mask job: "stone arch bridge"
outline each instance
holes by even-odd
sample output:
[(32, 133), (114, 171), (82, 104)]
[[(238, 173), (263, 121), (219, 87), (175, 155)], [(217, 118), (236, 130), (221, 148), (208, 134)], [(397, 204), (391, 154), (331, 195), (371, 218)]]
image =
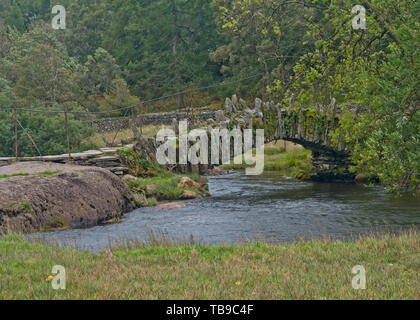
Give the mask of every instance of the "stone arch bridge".
[[(248, 106), (246, 102), (235, 95), (231, 98), (226, 98), (224, 109), (212, 113), (206, 121), (211, 127), (218, 126), (226, 128), (252, 128), (265, 130), (265, 143), (281, 140), (289, 141), (300, 145), (312, 151), (313, 172), (312, 179), (320, 181), (351, 181), (355, 179), (355, 175), (349, 171), (351, 164), (349, 151), (342, 137), (333, 135), (340, 122), (340, 108), (336, 106), (334, 98), (327, 110), (295, 108), (292, 99), (289, 108), (283, 108), (272, 102), (264, 102), (257, 97), (253, 106)], [(178, 125), (174, 119), (173, 126)]]

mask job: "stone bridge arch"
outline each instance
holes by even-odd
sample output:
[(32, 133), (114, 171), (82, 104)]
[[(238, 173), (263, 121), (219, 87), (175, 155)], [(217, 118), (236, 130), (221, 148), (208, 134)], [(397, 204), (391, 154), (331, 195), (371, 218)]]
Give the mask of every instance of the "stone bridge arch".
[(300, 145), (312, 151), (313, 174), (312, 179), (319, 181), (351, 181), (355, 179), (355, 175), (350, 170), (351, 165), (350, 154), (343, 138), (339, 135), (338, 142), (334, 143), (331, 134), (339, 126), (340, 116), (340, 109), (336, 104), (334, 98), (327, 110), (321, 110), (321, 108), (313, 109), (295, 108), (292, 100), (288, 108), (283, 108), (272, 102), (264, 102), (260, 99), (256, 98), (253, 106), (248, 106), (246, 102), (235, 95), (231, 98), (226, 98), (224, 109), (217, 111), (215, 115), (215, 124), (225, 127), (257, 128), (265, 130), (265, 143), (281, 140), (289, 141)]

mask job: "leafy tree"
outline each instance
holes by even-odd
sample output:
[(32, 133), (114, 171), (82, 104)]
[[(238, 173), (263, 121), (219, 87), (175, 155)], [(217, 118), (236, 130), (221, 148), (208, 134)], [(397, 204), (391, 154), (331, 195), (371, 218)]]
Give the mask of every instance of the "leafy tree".
[(6, 18), (6, 24), (18, 30), (19, 31), (23, 31), (25, 27), (24, 22), (24, 18), (19, 6), (15, 5), (13, 5), (10, 9), (8, 16)]
[[(211, 59), (220, 64), (220, 72), (227, 78), (244, 78), (252, 74), (265, 73), (265, 84), (271, 84), (275, 82), (286, 88), (290, 85), (290, 77), (293, 73), (293, 68), (300, 56), (313, 48), (313, 42), (307, 35), (311, 22), (319, 19), (319, 8), (313, 6), (311, 1), (257, 0), (241, 0), (237, 1), (219, 0), (214, 0), (214, 7), (217, 11), (217, 22), (220, 29), (228, 41), (211, 54)], [(260, 95), (260, 89), (263, 82), (258, 78), (252, 81), (254, 89), (251, 94)], [(239, 88), (249, 94), (250, 83), (246, 83)], [(275, 93), (277, 98), (282, 95), (278, 89)]]
[[(159, 0), (155, 1), (147, 0), (137, 1), (131, 0), (129, 1), (114, 1), (111, 6), (115, 11), (110, 27), (110, 32), (104, 37), (104, 44), (107, 49), (116, 56), (126, 71), (127, 79), (135, 94), (144, 98), (153, 97), (177, 91), (185, 90), (188, 83), (207, 84), (213, 81), (218, 74), (214, 64), (209, 61), (208, 53), (214, 50), (220, 41), (213, 20), (210, 0), (201, 1), (197, 0)], [(183, 106), (183, 95), (179, 95), (178, 104)], [(125, 51), (120, 51), (120, 46)]]
[[(121, 78), (112, 80), (112, 86), (111, 90), (109, 94), (104, 94), (104, 99), (99, 101), (100, 109), (106, 111), (119, 109), (128, 107), (133, 105), (139, 102), (139, 99), (131, 95), (125, 80)], [(129, 110), (121, 111), (116, 113), (117, 116), (122, 114), (128, 115)]]
[(317, 109), (327, 110), (332, 97), (344, 105), (352, 104), (351, 109), (343, 108), (341, 126), (335, 134), (334, 139), (342, 136), (349, 145), (357, 173), (378, 177), (391, 190), (410, 190), (419, 188), (420, 180), (420, 149), (419, 78), (419, 3), (408, 0), (396, 2), (387, 0), (363, 3), (367, 10), (367, 30), (355, 30), (351, 27), (353, 2), (346, 0), (333, 2), (324, 13), (323, 23), (313, 26), (312, 33), (317, 46), (314, 51), (303, 56), (295, 68), (294, 85), (288, 91), (288, 95), (295, 94), (299, 106), (321, 106)]
[[(42, 155), (48, 155), (65, 154), (67, 151), (67, 141), (65, 121), (63, 115), (44, 114), (40, 114), (24, 112), (19, 112), (18, 117), (19, 123), (25, 128), (26, 132), (19, 126), (18, 144), (19, 146), (19, 156), (38, 156), (37, 151), (28, 137), (26, 133), (28, 133), (36, 144)], [(12, 112), (0, 112), (0, 156), (5, 157), (14, 155), (15, 151), (14, 118)], [(92, 134), (92, 128), (88, 127), (85, 122), (70, 116), (69, 121), (70, 140), (72, 152), (76, 152), (85, 150), (84, 139)]]
[(1, 59), (9, 52), (10, 46), (10, 42), (7, 34), (7, 30), (6, 26), (1, 24), (1, 21), (0, 24), (0, 59)]
[(121, 73), (120, 68), (117, 64), (114, 58), (105, 50), (101, 48), (98, 48), (93, 56), (88, 56), (87, 61), (85, 65), (87, 72), (87, 84), (90, 90), (92, 90), (94, 94), (99, 95), (108, 94), (111, 92), (113, 79), (120, 77)]
[(15, 102), (15, 97), (14, 97), (12, 88), (9, 85), (8, 81), (4, 79), (0, 78), (0, 108), (8, 108), (12, 107)]

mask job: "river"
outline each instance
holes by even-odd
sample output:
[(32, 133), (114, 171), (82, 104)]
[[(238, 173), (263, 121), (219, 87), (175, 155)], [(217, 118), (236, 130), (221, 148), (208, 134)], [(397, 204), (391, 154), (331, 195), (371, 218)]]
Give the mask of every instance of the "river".
[(234, 173), (229, 175), (209, 178), (209, 186), (212, 197), (186, 202), (183, 208), (164, 210), (153, 207), (138, 209), (126, 215), (121, 223), (96, 227), (88, 229), (71, 230), (31, 235), (30, 238), (40, 238), (66, 246), (97, 252), (117, 243), (127, 240), (147, 241), (151, 239), (151, 233), (163, 237), (179, 240), (187, 240), (192, 239), (196, 242), (218, 245), (225, 243), (234, 244), (257, 239), (275, 243), (290, 242), (295, 240), (325, 237), (336, 239), (351, 239), (360, 234), (413, 228), (420, 229), (420, 199), (405, 195), (398, 197), (387, 193), (380, 187), (365, 187), (355, 184), (300, 182), (282, 179), (274, 173), (267, 173), (260, 176), (246, 176), (241, 173)]

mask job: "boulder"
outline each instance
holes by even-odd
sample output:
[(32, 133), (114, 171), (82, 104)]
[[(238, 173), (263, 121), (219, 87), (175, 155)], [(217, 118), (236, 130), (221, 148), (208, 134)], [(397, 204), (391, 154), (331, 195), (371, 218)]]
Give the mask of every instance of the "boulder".
[(201, 186), (201, 185), (190, 178), (188, 177), (183, 177), (178, 184), (178, 187), (183, 188), (193, 188), (199, 190), (200, 190)]
[[(8, 231), (26, 233), (37, 232), (41, 230), (48, 231), (65, 228), (89, 228), (113, 219), (119, 219), (123, 214), (134, 210), (136, 206), (132, 192), (123, 181), (108, 170), (100, 168), (58, 164), (45, 162), (21, 162), (16, 164), (0, 168), (0, 175), (10, 175), (20, 173), (26, 173), (30, 176), (19, 176), (2, 179), (0, 186), (0, 234)], [(48, 171), (58, 173), (48, 176), (42, 176), (38, 174)]]
[(184, 190), (184, 191), (180, 198), (182, 199), (180, 200), (190, 200), (194, 199), (201, 198), (201, 196), (195, 192), (188, 190)]
[(226, 98), (225, 103), (225, 109), (226, 113), (230, 114), (231, 112), (232, 114), (233, 109), (233, 105), (231, 100), (230, 98)]
[(157, 186), (158, 185), (152, 184), (148, 185), (147, 184), (146, 191), (147, 196), (152, 196), (156, 194)]
[(124, 175), (122, 178), (123, 181), (127, 183), (128, 182), (133, 182), (137, 181), (137, 178), (131, 175), (127, 174), (128, 175)]
[(213, 169), (209, 170), (206, 174), (206, 175), (211, 176), (218, 176), (228, 174), (228, 171), (220, 169), (219, 167), (214, 167)]
[(248, 107), (246, 101), (241, 98), (239, 101), (239, 102), (243, 109), (247, 109)]

